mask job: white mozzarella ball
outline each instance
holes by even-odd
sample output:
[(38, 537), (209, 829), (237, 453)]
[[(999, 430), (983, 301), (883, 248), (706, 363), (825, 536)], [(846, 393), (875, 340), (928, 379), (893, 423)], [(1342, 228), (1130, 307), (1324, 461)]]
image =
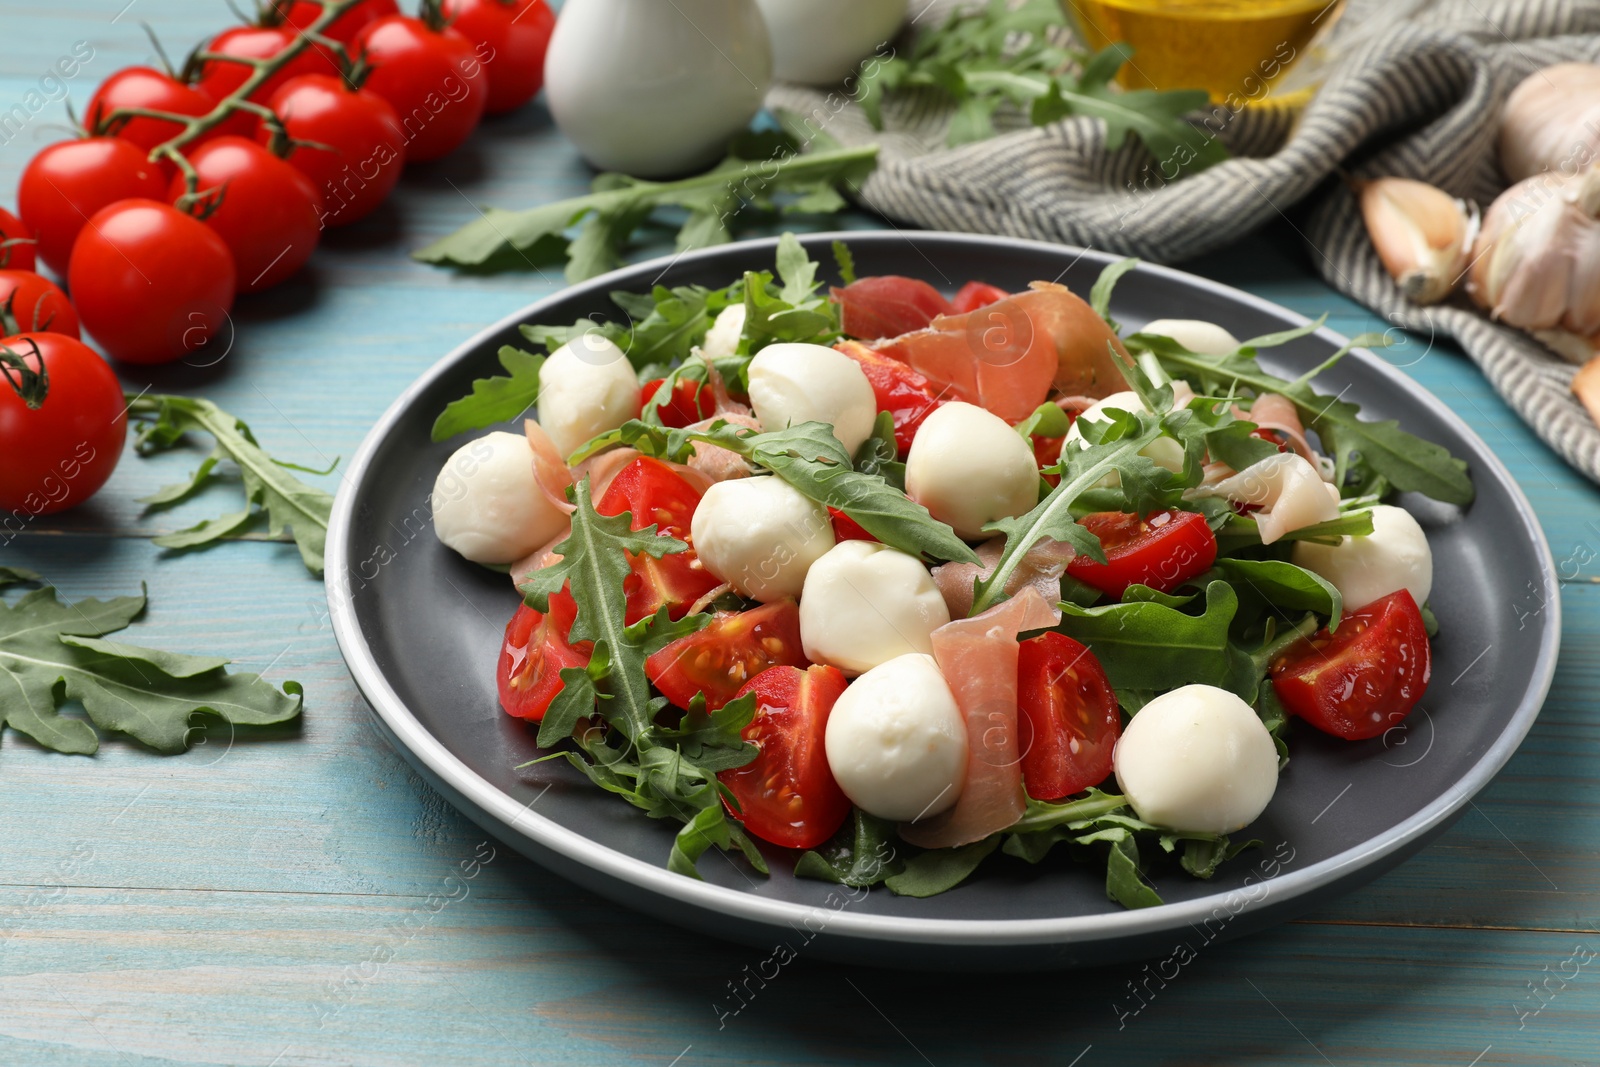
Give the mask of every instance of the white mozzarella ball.
[(1195, 684), (1178, 688), (1153, 699), (1135, 714), (1116, 746), (1113, 759), (1117, 781), (1140, 819), (1175, 830), (1231, 834), (1256, 820), (1274, 795), (1278, 777), (1278, 754), (1270, 735), (1253, 709), (1235, 694), (1212, 686)]
[(564, 525), (567, 517), (546, 498), (535, 479), (533, 454), (525, 435), (494, 431), (462, 446), (447, 460), (436, 479), (430, 501), (436, 534), (441, 542), (471, 561), (488, 564), (504, 564), (518, 561), (555, 537)]
[(911, 652), (875, 667), (851, 683), (832, 708), (826, 725), (825, 746), (829, 766), (842, 791), (861, 809), (880, 818), (903, 821), (925, 818), (954, 806), (964, 785), (968, 748), (965, 720), (951, 691), (931, 655)]
[(851, 540), (838, 543), (813, 565), (806, 576), (800, 603), (800, 627), (804, 653), (810, 660), (835, 666), (849, 674), (858, 674), (907, 653), (932, 653), (931, 632), (950, 621), (949, 609), (926, 567), (917, 558), (888, 546), (862, 540)]
[(1006, 422), (985, 409), (963, 402), (949, 402), (932, 412), (919, 427), (908, 454), (905, 477), (907, 494), (964, 539), (984, 538), (983, 525), (998, 519), (1023, 515), (1037, 504), (1040, 479), (1031, 446)]
[(1386, 504), (1372, 507), (1373, 534), (1362, 536), (1344, 536), (1338, 545), (1320, 545), (1309, 542), (1296, 543), (1292, 555), (1292, 562), (1325, 578), (1339, 590), (1347, 611), (1358, 610), (1404, 587), (1420, 607), (1428, 600), (1433, 582), (1432, 557), (1426, 535), (1414, 517), (1404, 509)]
[(809, 568), (835, 544), (828, 512), (777, 477), (751, 477), (718, 482), (707, 488), (691, 520), (691, 535), (698, 558), (713, 575), (731, 584), (740, 594), (765, 602), (800, 596)]
[[(1088, 447), (1081, 428), (1082, 423), (1110, 423), (1112, 419), (1108, 412), (1112, 409), (1134, 413), (1146, 413), (1147, 409), (1136, 392), (1128, 390), (1115, 393), (1099, 401), (1086, 410), (1076, 419), (1066, 435), (1066, 442), (1076, 444), (1079, 448)], [(1182, 471), (1184, 464), (1184, 449), (1175, 439), (1163, 437), (1155, 440), (1139, 453), (1165, 469), (1176, 472)], [(1102, 483), (1109, 486), (1120, 486), (1120, 476), (1113, 471)]]
[(1230, 354), (1238, 349), (1240, 341), (1220, 325), (1201, 320), (1179, 319), (1160, 319), (1151, 322), (1140, 328), (1139, 332), (1169, 337), (1191, 352), (1218, 356)]
[(615, 428), (638, 415), (641, 405), (641, 389), (635, 372), (621, 348), (592, 330), (560, 347), (545, 360), (540, 372), (540, 390), (537, 404), (539, 421), (563, 457), (569, 456), (592, 438)]
[(806, 343), (779, 343), (763, 348), (751, 361), (748, 372), (750, 402), (764, 430), (771, 431), (814, 420), (831, 424), (835, 435), (852, 456), (871, 433), (877, 412), (875, 397), (863, 370), (855, 361), (829, 347)]
[(736, 353), (746, 320), (746, 307), (742, 302), (725, 307), (717, 316), (706, 334), (700, 347), (703, 357), (709, 360), (730, 357)]

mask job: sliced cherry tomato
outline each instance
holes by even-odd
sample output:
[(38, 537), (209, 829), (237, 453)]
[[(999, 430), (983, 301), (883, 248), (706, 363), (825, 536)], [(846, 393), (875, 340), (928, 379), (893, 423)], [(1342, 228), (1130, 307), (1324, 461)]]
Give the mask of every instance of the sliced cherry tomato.
[(1356, 612), (1346, 614), (1335, 632), (1324, 629), (1293, 648), (1271, 666), (1270, 672), (1276, 693), (1288, 711), (1325, 732), (1351, 741), (1377, 737), (1403, 720), (1422, 698), (1431, 677), (1431, 652), (1422, 615), (1410, 593), (1402, 588)]
[(1114, 749), (1122, 727), (1117, 699), (1102, 667), (1088, 648), (1064, 634), (1052, 631), (1020, 642), (1018, 668), (1019, 739), (1024, 783), (1029, 795), (1040, 800), (1057, 800), (1102, 783), (1112, 771)]
[[(228, 135), (202, 145), (189, 156), (199, 176), (199, 192), (213, 191), (219, 202), (204, 223), (221, 236), (235, 259), (239, 292), (255, 292), (275, 286), (297, 272), (312, 254), (320, 237), (321, 196), (307, 176), (254, 141)], [(176, 176), (168, 190), (168, 200), (175, 202), (188, 191), (182, 176)]]
[[(672, 399), (661, 406), (658, 413), (665, 426), (683, 428), (710, 417), (715, 411), (715, 400), (712, 389), (707, 383), (681, 379), (674, 385)], [(648, 403), (661, 387), (665, 379), (654, 379), (645, 383), (641, 390), (642, 401)]]
[(457, 149), (480, 123), (488, 97), (488, 81), (475, 45), (456, 30), (440, 23), (437, 29), (426, 20), (397, 15), (383, 18), (367, 26), (356, 38), (355, 48), (365, 51), (374, 69), (365, 87), (391, 103), (407, 136), (407, 160), (420, 162), (438, 159)]
[(927, 327), (935, 316), (952, 313), (951, 303), (926, 281), (900, 276), (888, 275), (862, 278), (846, 287), (831, 289), (833, 298), (840, 304), (842, 330), (847, 336), (865, 340), (894, 337)]
[(1093, 513), (1078, 521), (1101, 541), (1107, 561), (1103, 565), (1086, 556), (1075, 556), (1066, 569), (1073, 577), (1118, 599), (1130, 584), (1142, 584), (1167, 593), (1210, 568), (1217, 555), (1217, 541), (1204, 516), (1196, 513), (1174, 510), (1155, 513), (1143, 518), (1133, 514), (1118, 512)]
[(213, 229), (168, 204), (138, 199), (119, 201), (95, 214), (74, 246), (68, 272), (68, 287), (85, 329), (115, 358), (136, 363), (164, 363), (196, 351), (228, 323), (235, 288), (235, 266), (227, 246)]
[(142, 108), (189, 116), (201, 116), (209, 113), (214, 107), (214, 100), (194, 87), (184, 84), (165, 72), (146, 67), (132, 67), (116, 72), (101, 85), (90, 99), (83, 123), (91, 133), (116, 136), (148, 151), (182, 132), (184, 126), (174, 121), (137, 116), (108, 127), (111, 112), (124, 108)]
[[(342, 14), (322, 31), (323, 35), (341, 43), (348, 44), (368, 25), (384, 17), (400, 13), (396, 0), (364, 0)], [(304, 0), (277, 0), (274, 6), (284, 13), (285, 23), (296, 29), (304, 29), (311, 26), (322, 13), (322, 4)]]
[[(301, 38), (301, 31), (292, 25), (272, 26), (237, 26), (224, 31), (206, 44), (205, 51), (221, 56), (231, 56), (243, 59), (270, 59)], [(322, 46), (313, 44), (306, 47), (250, 94), (248, 100), (267, 105), (281, 86), (296, 77), (308, 74), (340, 75), (339, 66), (335, 58)], [(228, 60), (207, 60), (201, 67), (195, 87), (213, 106), (242, 86), (255, 71), (250, 64)], [(247, 111), (238, 111), (217, 127), (216, 135), (254, 138), (260, 119)]]
[(545, 54), (555, 25), (555, 14), (544, 0), (443, 0), (442, 10), (451, 27), (473, 43), (486, 70), (488, 82), (487, 114), (502, 114), (519, 108), (532, 99), (542, 86)]
[(78, 338), (80, 334), (80, 323), (76, 312), (65, 294), (51, 282), (34, 272), (21, 270), (0, 270), (0, 337), (33, 332), (52, 332)]
[(969, 281), (959, 290), (951, 302), (953, 314), (965, 314), (1007, 298), (1010, 294), (1004, 290), (980, 281)]
[(0, 269), (8, 269), (28, 271), (34, 270), (36, 263), (36, 236), (32, 228), (8, 211), (0, 208)]
[(0, 340), (0, 360), (5, 372), (0, 381), (0, 469), (0, 507), (15, 517), (53, 513), (75, 506), (92, 496), (107, 480), (119, 461), (126, 435), (126, 406), (118, 378), (100, 356), (77, 339), (59, 333), (29, 333)]
[(1280, 431), (1259, 428), (1251, 432), (1250, 436), (1266, 441), (1274, 445), (1280, 453), (1290, 451), (1291, 445), (1289, 437)]
[(837, 349), (857, 362), (872, 388), (878, 410), (890, 412), (894, 420), (896, 441), (899, 453), (903, 456), (908, 453), (917, 430), (925, 419), (943, 403), (938, 391), (930, 380), (906, 364), (879, 353), (859, 342), (847, 341), (836, 345)]
[(568, 644), (568, 637), (577, 613), (576, 603), (567, 590), (550, 596), (548, 615), (544, 615), (525, 604), (521, 605), (508, 624), (497, 665), (497, 684), (502, 708), (511, 716), (536, 721), (541, 720), (553, 700), (563, 687), (559, 672), (565, 668), (586, 666), (592, 654), (592, 643)]
[[(269, 103), (291, 138), (300, 142), (286, 160), (309, 179), (320, 195), (323, 225), (334, 227), (349, 225), (370, 214), (385, 200), (399, 179), (405, 160), (405, 134), (393, 109), (385, 99), (365, 89), (351, 90), (343, 78), (316, 74), (300, 76), (282, 85)], [(272, 133), (264, 124), (255, 133), (258, 143), (268, 144)]]
[(781, 600), (746, 611), (719, 613), (705, 629), (671, 643), (647, 659), (646, 673), (662, 694), (678, 707), (687, 708), (695, 695), (704, 693), (707, 710), (720, 709), (736, 696), (745, 683), (769, 667), (783, 665), (802, 667), (810, 665), (802, 651), (798, 608), (793, 600)]
[(877, 542), (876, 538), (843, 511), (832, 507), (827, 507), (836, 542), (850, 540), (859, 540)]
[[(1030, 438), (1037, 465), (1040, 469), (1053, 466), (1059, 462), (1062, 448), (1065, 440), (1065, 436), (1049, 437), (1032, 434)], [(1042, 474), (1043, 479), (1053, 487), (1059, 485), (1060, 479), (1059, 474)]]
[[(702, 494), (665, 463), (650, 457), (641, 457), (628, 464), (615, 477), (595, 508), (602, 516), (630, 512), (632, 528), (638, 530), (655, 523), (659, 533), (688, 541), (691, 520)], [(631, 571), (623, 586), (627, 598), (626, 621), (630, 624), (653, 615), (664, 605), (672, 618), (681, 618), (692, 604), (721, 583), (705, 568), (692, 550), (669, 554), (657, 559), (647, 554), (629, 555)]]
[(18, 185), (18, 211), (37, 237), (39, 258), (59, 275), (65, 277), (75, 241), (87, 220), (106, 207), (123, 199), (163, 199), (169, 179), (160, 167), (148, 161), (146, 151), (121, 138), (95, 137), (61, 142), (46, 147), (29, 162)]
[(727, 806), (749, 832), (766, 841), (789, 848), (808, 849), (822, 844), (839, 831), (852, 806), (832, 775), (825, 752), (825, 727), (833, 705), (846, 689), (847, 679), (836, 667), (817, 665), (803, 670), (793, 666), (774, 666), (753, 677), (739, 692), (756, 694), (756, 715), (742, 732), (743, 739), (759, 747), (757, 759), (742, 767), (718, 772), (718, 779), (732, 793), (739, 807)]

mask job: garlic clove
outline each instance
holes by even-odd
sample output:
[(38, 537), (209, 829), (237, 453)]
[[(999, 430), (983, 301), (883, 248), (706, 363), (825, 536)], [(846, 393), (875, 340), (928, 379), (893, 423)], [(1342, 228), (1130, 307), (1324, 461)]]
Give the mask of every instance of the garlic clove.
[(1478, 232), (1477, 209), (1426, 183), (1402, 178), (1382, 178), (1359, 185), (1360, 205), (1368, 233), (1383, 265), (1408, 299), (1417, 304), (1435, 303), (1451, 295), (1464, 274), (1468, 252)]
[(1590, 167), (1600, 156), (1600, 65), (1571, 62), (1557, 64), (1532, 73), (1511, 91), (1503, 108), (1498, 150), (1503, 171), (1513, 183), (1546, 171), (1569, 175)]
[(1579, 400), (1596, 423), (1600, 425), (1600, 355), (1589, 359), (1576, 373), (1571, 384), (1571, 391)]
[(1474, 249), (1468, 291), (1474, 301), (1498, 320), (1534, 333), (1545, 343), (1568, 358), (1572, 355), (1557, 333), (1541, 336), (1544, 332), (1567, 332), (1582, 340), (1600, 335), (1600, 223), (1595, 216), (1600, 210), (1600, 168), (1577, 175), (1542, 174), (1515, 184), (1499, 196), (1486, 214)]

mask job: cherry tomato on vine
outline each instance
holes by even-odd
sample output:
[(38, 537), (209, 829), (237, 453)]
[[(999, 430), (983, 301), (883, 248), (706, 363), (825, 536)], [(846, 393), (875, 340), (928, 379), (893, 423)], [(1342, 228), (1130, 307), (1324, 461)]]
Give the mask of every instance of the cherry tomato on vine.
[(19, 270), (0, 270), (0, 336), (39, 332), (59, 333), (75, 338), (79, 338), (80, 326), (77, 314), (64, 292), (51, 282), (35, 272)]
[(55, 513), (85, 501), (102, 486), (118, 463), (126, 436), (127, 417), (122, 388), (115, 374), (101, 357), (77, 339), (58, 333), (26, 333), (0, 340), (0, 453), (7, 458), (0, 466), (0, 507), (18, 517)]
[[(199, 176), (198, 191), (204, 196), (216, 195), (216, 208), (205, 218), (205, 225), (220, 235), (233, 257), (236, 266), (238, 292), (257, 292), (279, 284), (301, 268), (316, 247), (320, 236), (321, 197), (308, 177), (255, 142), (229, 135), (203, 144), (189, 158)], [(182, 176), (177, 176), (168, 189), (168, 201), (175, 203), (188, 191)]]
[[(396, 0), (365, 0), (348, 10), (322, 31), (323, 35), (345, 44), (350, 44), (362, 29), (381, 18), (401, 13)], [(297, 29), (304, 29), (312, 25), (322, 13), (322, 5), (305, 0), (277, 0), (276, 7), (284, 12), (287, 25)]]
[(1022, 751), (1021, 768), (1028, 795), (1039, 800), (1057, 800), (1103, 782), (1112, 771), (1114, 749), (1122, 727), (1117, 699), (1100, 663), (1086, 647), (1064, 634), (1050, 631), (1020, 643), (1018, 661), (1019, 744)]
[[(290, 26), (237, 26), (224, 31), (204, 46), (207, 52), (244, 59), (269, 59), (301, 38), (300, 31)], [(325, 48), (314, 44), (305, 48), (249, 96), (250, 101), (266, 104), (281, 85), (294, 78), (306, 74), (339, 75), (338, 64)], [(201, 67), (195, 88), (214, 104), (235, 91), (253, 74), (253, 67), (245, 63), (219, 59), (206, 61)], [(231, 116), (214, 131), (214, 135), (252, 137), (259, 123), (259, 117), (242, 110)]]
[(1085, 555), (1076, 556), (1067, 566), (1068, 574), (1114, 598), (1119, 598), (1129, 585), (1140, 584), (1168, 593), (1209, 569), (1217, 556), (1217, 541), (1203, 514), (1175, 510), (1157, 512), (1145, 517), (1123, 512), (1091, 513), (1078, 522), (1101, 541), (1107, 562), (1102, 564)]
[[(323, 225), (341, 226), (356, 222), (376, 209), (396, 186), (405, 160), (405, 135), (391, 105), (381, 97), (365, 89), (351, 90), (343, 79), (326, 75), (303, 75), (283, 84), (269, 103), (292, 139), (316, 144), (297, 145), (286, 161), (309, 179), (321, 197)], [(267, 145), (272, 135), (263, 124), (257, 131), (256, 141)]]
[(114, 110), (125, 108), (144, 108), (188, 116), (201, 116), (210, 112), (214, 105), (212, 99), (194, 87), (184, 84), (165, 72), (146, 67), (132, 67), (116, 72), (101, 85), (90, 99), (83, 123), (91, 133), (112, 135), (149, 150), (182, 132), (184, 126), (171, 120), (137, 117), (107, 129), (107, 120)]
[(116, 202), (95, 214), (74, 247), (68, 272), (69, 288), (85, 329), (114, 357), (132, 363), (163, 363), (196, 351), (228, 323), (235, 289), (235, 267), (232, 255), (216, 231), (169, 204), (143, 199)]
[(27, 224), (4, 209), (0, 209), (0, 269), (31, 271), (35, 268), (36, 256), (35, 233)]
[(406, 16), (390, 16), (367, 26), (356, 39), (355, 48), (364, 49), (374, 69), (364, 87), (384, 98), (393, 106), (406, 132), (408, 161), (438, 160), (460, 146), (480, 122), (489, 94), (484, 67), (476, 46), (453, 28)]
[(502, 114), (519, 108), (532, 99), (542, 86), (545, 54), (556, 22), (555, 14), (544, 0), (443, 0), (442, 11), (452, 27), (475, 45), (487, 75), (488, 85), (487, 114)]
[(149, 162), (145, 151), (120, 138), (94, 137), (61, 142), (46, 147), (27, 164), (18, 187), (19, 214), (36, 235), (38, 257), (61, 277), (66, 275), (74, 244), (86, 221), (106, 206), (125, 199), (162, 199), (167, 186), (167, 177), (160, 167)]

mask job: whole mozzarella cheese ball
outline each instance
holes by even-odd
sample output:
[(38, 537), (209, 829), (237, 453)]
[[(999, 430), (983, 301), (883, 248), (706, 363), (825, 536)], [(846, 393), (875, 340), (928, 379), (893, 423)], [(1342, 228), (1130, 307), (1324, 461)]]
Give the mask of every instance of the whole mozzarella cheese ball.
[(831, 710), (824, 735), (828, 764), (838, 784), (851, 801), (869, 814), (899, 822), (928, 817), (950, 808), (959, 797), (965, 780), (968, 744), (964, 718), (949, 687), (931, 655), (910, 652), (871, 669), (850, 684)]
[(458, 448), (439, 471), (430, 500), (436, 534), (441, 542), (473, 562), (502, 565), (520, 560), (555, 537), (562, 530), (567, 517), (548, 500), (536, 482), (533, 454), (525, 435), (493, 431)]
[(564, 458), (570, 455), (595, 436), (618, 427), (640, 413), (642, 392), (634, 370), (620, 347), (592, 330), (560, 347), (546, 359), (540, 371), (540, 390), (537, 404), (540, 423)]
[(1220, 325), (1201, 320), (1177, 319), (1160, 319), (1151, 322), (1140, 328), (1139, 332), (1169, 337), (1191, 352), (1208, 355), (1227, 355), (1237, 350), (1241, 342)]
[(909, 652), (932, 653), (931, 632), (950, 621), (949, 609), (927, 569), (915, 557), (886, 545), (860, 540), (841, 541), (812, 565), (806, 577), (800, 603), (800, 628), (804, 652), (809, 660), (838, 667), (848, 674), (859, 674)]
[(750, 402), (764, 430), (771, 431), (810, 421), (829, 423), (848, 453), (853, 455), (871, 433), (877, 410), (875, 396), (860, 366), (852, 359), (826, 346), (804, 343), (780, 343), (763, 348), (752, 360), (748, 370)]
[(1031, 446), (1006, 422), (985, 409), (963, 402), (950, 402), (933, 411), (918, 428), (907, 457), (905, 481), (907, 494), (964, 539), (984, 538), (983, 525), (998, 519), (1023, 515), (1037, 504), (1040, 478)]
[(742, 302), (728, 306), (719, 312), (706, 334), (700, 347), (703, 357), (709, 360), (725, 358), (735, 354), (741, 339), (746, 317), (746, 307)]
[(1432, 556), (1426, 535), (1414, 517), (1401, 507), (1380, 504), (1372, 508), (1373, 533), (1363, 536), (1344, 536), (1337, 545), (1320, 545), (1309, 542), (1296, 543), (1291, 558), (1292, 562), (1325, 578), (1339, 590), (1346, 610), (1354, 612), (1399, 589), (1407, 589), (1418, 606), (1425, 604), (1433, 585)]
[[(1113, 420), (1107, 412), (1112, 409), (1134, 413), (1146, 413), (1147, 409), (1136, 392), (1129, 390), (1115, 393), (1099, 401), (1087, 409), (1076, 419), (1066, 435), (1066, 442), (1075, 444), (1080, 448), (1089, 447), (1080, 426), (1084, 422), (1109, 423)], [(1162, 468), (1176, 472), (1182, 471), (1184, 463), (1184, 449), (1175, 439), (1161, 436), (1140, 452)], [(1120, 485), (1120, 476), (1113, 471), (1103, 482), (1109, 486)]]
[(740, 594), (765, 602), (800, 596), (809, 568), (835, 545), (828, 511), (776, 477), (751, 477), (718, 482), (707, 488), (691, 520), (691, 535), (698, 558), (713, 575), (731, 584)]
[(1175, 830), (1214, 833), (1232, 833), (1255, 821), (1273, 797), (1278, 779), (1278, 756), (1272, 738), (1254, 710), (1238, 696), (1216, 687), (1196, 684), (1182, 687), (1154, 698), (1135, 714), (1115, 747), (1114, 765), (1117, 781), (1140, 819)]

